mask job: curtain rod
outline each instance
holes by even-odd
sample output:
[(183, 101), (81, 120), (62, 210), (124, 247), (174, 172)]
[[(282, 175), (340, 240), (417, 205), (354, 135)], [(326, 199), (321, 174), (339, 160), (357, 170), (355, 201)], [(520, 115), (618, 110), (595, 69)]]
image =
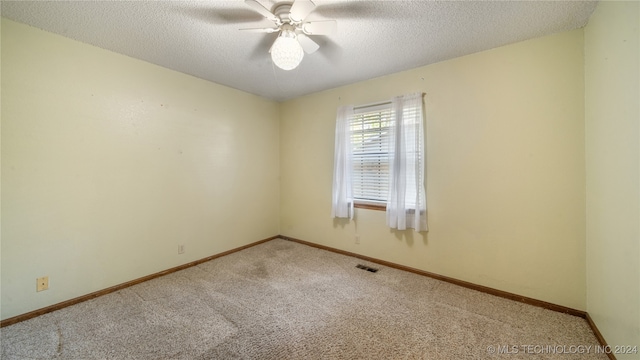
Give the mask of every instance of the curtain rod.
[[(388, 105), (392, 103), (393, 102), (389, 100), (389, 101), (378, 102), (372, 103), (356, 106), (352, 109), (356, 110), (359, 110), (377, 106)], [(422, 96), (424, 96), (427, 94), (425, 93), (421, 93)]]

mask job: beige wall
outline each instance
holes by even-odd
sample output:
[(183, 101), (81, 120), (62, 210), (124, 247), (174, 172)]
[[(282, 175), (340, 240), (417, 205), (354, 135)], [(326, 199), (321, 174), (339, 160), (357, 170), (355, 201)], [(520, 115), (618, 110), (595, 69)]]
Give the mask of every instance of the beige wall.
[[(279, 105), (257, 97), (3, 19), (2, 25), (2, 172), (1, 315), (3, 319), (182, 264), (278, 234)], [(35, 279), (46, 274), (50, 277), (50, 290), (36, 293)], [(177, 244), (186, 244), (186, 254), (178, 255)]]
[[(587, 202), (587, 230), (586, 235), (587, 257), (587, 310), (610, 345), (635, 345), (640, 347), (640, 111), (640, 2), (600, 2), (585, 29), (585, 70)], [(637, 359), (638, 355), (617, 354), (618, 359)]]
[[(280, 132), (281, 198), (281, 234), (389, 261), (581, 310), (585, 310), (585, 187), (583, 30), (573, 31), (523, 42), (311, 95), (283, 103)], [(385, 225), (384, 212), (358, 209), (354, 222), (336, 221), (330, 218), (334, 132), (336, 108), (341, 105), (371, 103), (414, 91), (424, 91), (426, 105), (428, 233), (390, 231)], [(355, 245), (355, 234), (361, 235), (361, 244)]]

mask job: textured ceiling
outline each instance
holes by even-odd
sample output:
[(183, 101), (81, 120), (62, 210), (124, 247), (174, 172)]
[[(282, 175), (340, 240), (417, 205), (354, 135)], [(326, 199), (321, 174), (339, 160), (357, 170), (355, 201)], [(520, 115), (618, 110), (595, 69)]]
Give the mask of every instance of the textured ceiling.
[[(441, 61), (519, 41), (583, 27), (597, 4), (592, 1), (359, 1), (314, 0), (318, 7), (306, 18), (310, 20), (336, 19), (339, 27), (334, 35), (312, 37), (322, 47), (316, 53), (305, 56), (300, 66), (290, 72), (273, 67), (268, 51), (277, 34), (242, 32), (238, 28), (255, 27), (270, 27), (272, 23), (254, 11), (241, 0), (230, 1), (2, 1), (1, 12), (4, 17), (125, 55), (271, 99), (280, 101), (323, 90)], [(278, 1), (259, 0), (266, 8), (272, 8)]]

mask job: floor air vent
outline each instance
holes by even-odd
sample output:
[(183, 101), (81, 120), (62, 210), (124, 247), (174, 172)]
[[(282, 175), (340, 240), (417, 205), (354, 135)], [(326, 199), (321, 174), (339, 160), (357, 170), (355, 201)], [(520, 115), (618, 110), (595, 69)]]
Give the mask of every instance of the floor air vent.
[(379, 269), (369, 267), (365, 265), (359, 264), (355, 266), (360, 269), (362, 269), (371, 272), (376, 273)]

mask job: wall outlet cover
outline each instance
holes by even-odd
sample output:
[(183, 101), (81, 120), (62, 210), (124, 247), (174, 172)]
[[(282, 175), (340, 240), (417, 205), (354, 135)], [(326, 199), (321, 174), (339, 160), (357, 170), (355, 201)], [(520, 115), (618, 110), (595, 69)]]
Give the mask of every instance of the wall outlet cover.
[(36, 291), (38, 292), (43, 291), (48, 289), (49, 285), (48, 275), (43, 277), (37, 278), (37, 282)]

